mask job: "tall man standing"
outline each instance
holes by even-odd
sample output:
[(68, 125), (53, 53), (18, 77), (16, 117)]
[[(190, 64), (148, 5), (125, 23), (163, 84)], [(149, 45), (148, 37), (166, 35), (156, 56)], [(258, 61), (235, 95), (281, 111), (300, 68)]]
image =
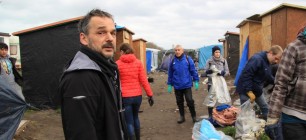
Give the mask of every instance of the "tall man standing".
[(113, 55), (116, 42), (116, 33), (115, 24), (112, 15), (98, 9), (94, 9), (87, 14), (79, 23), (79, 30), (80, 42), (82, 46), (68, 66), (67, 66), (60, 83), (59, 90), (61, 98), (62, 123), (66, 140), (122, 140), (127, 139), (126, 127), (123, 113), (119, 78), (117, 65), (112, 60)]
[(306, 38), (306, 26), (299, 31), (299, 32), (296, 40), (289, 44), (287, 48), (285, 49), (277, 71), (275, 79), (275, 86), (271, 95), (269, 105), (269, 111), (267, 125), (271, 125), (276, 124), (280, 119), (284, 140), (303, 140), (306, 136), (306, 74)]
[(191, 88), (193, 85), (193, 80), (195, 83), (195, 88), (197, 91), (199, 87), (198, 83), (199, 79), (197, 70), (196, 69), (193, 61), (191, 58), (184, 54), (184, 51), (181, 45), (177, 45), (174, 49), (175, 53), (175, 55), (172, 61), (170, 62), (168, 72), (168, 92), (171, 93), (172, 91), (172, 86), (174, 87), (177, 105), (179, 109), (180, 117), (177, 123), (182, 123), (185, 121), (184, 102), (184, 96), (190, 111), (193, 122), (197, 122), (196, 114), (195, 110), (194, 101), (192, 97), (192, 92)]
[(268, 105), (262, 93), (263, 85), (265, 81), (269, 83), (273, 83), (274, 82), (274, 78), (271, 73), (270, 64), (277, 64), (279, 61), (282, 55), (283, 50), (280, 46), (276, 45), (274, 45), (267, 51), (263, 51), (255, 54), (249, 59), (242, 72), (240, 76), (237, 85), (236, 90), (239, 94), (240, 98), (241, 105), (242, 104), (248, 100), (249, 98), (251, 102), (256, 102), (259, 106), (263, 116), (263, 119), (267, 120), (268, 109)]

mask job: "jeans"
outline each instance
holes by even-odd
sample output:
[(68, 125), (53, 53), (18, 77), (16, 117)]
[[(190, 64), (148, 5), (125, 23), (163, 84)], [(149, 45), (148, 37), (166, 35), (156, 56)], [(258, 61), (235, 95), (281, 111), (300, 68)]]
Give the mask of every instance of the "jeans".
[[(263, 117), (266, 121), (268, 113), (268, 106), (267, 101), (266, 103), (263, 93), (260, 97), (256, 97), (255, 101), (258, 106), (259, 106), (262, 113)], [(241, 93), (239, 94), (240, 98), (241, 105), (249, 99), (250, 98), (246, 95), (248, 94)]]
[(271, 140), (283, 140), (282, 126), (281, 121), (279, 121), (275, 124), (266, 126), (265, 129), (265, 133), (269, 136)]
[(125, 111), (124, 113), (127, 126), (129, 136), (133, 136), (135, 135), (135, 131), (136, 129), (140, 129), (140, 123), (139, 119), (138, 114), (139, 109), (142, 102), (142, 96), (137, 96), (133, 97), (129, 97), (123, 98), (123, 106), (125, 107)]
[(304, 140), (306, 136), (306, 124), (304, 123), (283, 123), (282, 125), (283, 131), (282, 129), (283, 133), (284, 140)]

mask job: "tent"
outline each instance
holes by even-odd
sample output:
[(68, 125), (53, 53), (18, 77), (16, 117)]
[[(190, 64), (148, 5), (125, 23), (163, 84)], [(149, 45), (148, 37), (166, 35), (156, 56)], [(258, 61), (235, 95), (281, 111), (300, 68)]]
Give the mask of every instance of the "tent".
[(13, 85), (8, 83), (7, 80), (0, 76), (0, 139), (3, 140), (12, 140), (19, 125), (24, 113), (28, 106), (26, 102), (20, 96), (17, 92), (19, 91), (12, 87), (16, 87)]
[(249, 39), (247, 36), (246, 42), (244, 46), (244, 47), (240, 61), (236, 75), (234, 83), (234, 84), (236, 87), (240, 76), (242, 72), (244, 67), (246, 64), (248, 60), (249, 44)]
[(158, 52), (161, 50), (149, 48), (146, 48), (146, 65), (147, 69), (146, 67), (148, 73), (157, 69), (158, 67)]
[[(166, 71), (164, 72), (168, 71), (169, 65), (175, 55), (174, 50), (172, 49), (168, 50), (163, 50), (158, 52), (158, 63), (160, 64), (157, 70), (162, 71)], [(196, 57), (196, 51), (193, 49), (184, 49), (184, 53), (186, 54), (194, 60)]]
[[(221, 45), (211, 45), (207, 46), (204, 46), (200, 48), (199, 49), (198, 58), (199, 66), (198, 64), (199, 69), (204, 69), (206, 65), (206, 61), (210, 58), (212, 57), (212, 49), (214, 46), (218, 46), (220, 48), (221, 52), (222, 55), (223, 53), (223, 46)], [(222, 56), (224, 56), (223, 54)]]

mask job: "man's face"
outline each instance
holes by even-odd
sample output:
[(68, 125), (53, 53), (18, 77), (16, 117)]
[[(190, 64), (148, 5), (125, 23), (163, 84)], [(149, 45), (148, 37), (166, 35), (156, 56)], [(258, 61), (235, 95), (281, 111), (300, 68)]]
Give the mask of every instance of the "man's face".
[(1, 50), (0, 48), (0, 57), (6, 57), (8, 53), (8, 49), (6, 49), (2, 48)]
[(182, 47), (177, 47), (174, 49), (176, 57), (180, 57), (183, 53), (184, 52)]
[(270, 63), (271, 64), (275, 64), (279, 63), (280, 59), (281, 59), (282, 53), (281, 52), (277, 54), (273, 55), (275, 54), (272, 54), (272, 52), (269, 52), (268, 55), (268, 59)]
[(80, 33), (80, 40), (82, 44), (97, 52), (101, 54), (107, 58), (111, 58), (114, 54), (114, 50), (116, 46), (116, 32), (115, 25), (114, 21), (110, 18), (105, 17), (101, 17), (95, 16), (96, 17), (92, 17), (88, 25), (88, 36), (84, 33)]

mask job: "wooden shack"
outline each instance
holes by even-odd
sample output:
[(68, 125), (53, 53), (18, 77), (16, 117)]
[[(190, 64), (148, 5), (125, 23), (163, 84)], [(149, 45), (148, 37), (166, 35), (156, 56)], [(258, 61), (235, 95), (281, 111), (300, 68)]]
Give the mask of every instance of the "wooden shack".
[(136, 57), (141, 61), (144, 67), (145, 71), (146, 71), (146, 43), (147, 41), (141, 38), (133, 40), (133, 49), (134, 47)]
[(229, 69), (230, 70), (230, 74), (234, 77), (237, 72), (237, 70), (239, 62), (239, 56), (240, 52), (239, 43), (239, 33), (234, 32), (230, 32), (228, 31), (224, 34), (225, 38), (221, 39), (218, 41), (223, 43), (224, 51), (223, 57), (227, 60)]
[(268, 50), (271, 45), (279, 45), (283, 48), (284, 48), (291, 42), (296, 39), (296, 36), (299, 30), (306, 25), (306, 8), (305, 6), (295, 5), (284, 3), (260, 15), (260, 17), (262, 20), (262, 45), (263, 50)]
[[(59, 80), (62, 73), (63, 73), (64, 67), (70, 59), (72, 59), (80, 47), (79, 34), (78, 30), (77, 25), (79, 21), (83, 16), (74, 18), (52, 23), (28, 29), (12, 33), (14, 35), (19, 36), (21, 57), (22, 71), (24, 82), (23, 91), (26, 101), (40, 108), (54, 105), (53, 104), (53, 96), (58, 92), (57, 89), (59, 84)], [(126, 42), (132, 44), (132, 36), (134, 33), (130, 31), (126, 28), (118, 29), (117, 36), (116, 35), (117, 40), (116, 45), (119, 46), (121, 43)], [(117, 57), (118, 55), (118, 51), (116, 51)], [(118, 50), (119, 48), (115, 48)], [(115, 58), (118, 59), (119, 57)]]
[(261, 19), (259, 18), (259, 14), (256, 14), (242, 21), (237, 27), (238, 28), (240, 28), (240, 37), (239, 54), (241, 54), (247, 38), (249, 37), (249, 51), (248, 55), (249, 57), (258, 52), (262, 50), (261, 37), (262, 39), (261, 23)]
[(132, 48), (133, 46), (133, 40), (132, 35), (134, 35), (134, 33), (132, 31), (125, 27), (120, 27), (122, 28), (117, 28), (116, 42), (116, 46), (117, 46), (115, 50), (116, 50), (114, 56), (114, 61), (117, 61), (120, 57), (120, 44), (125, 43), (127, 43), (131, 45)]
[(273, 45), (279, 45), (284, 48), (291, 42), (295, 39), (299, 30), (306, 25), (306, 7), (303, 6), (284, 3), (260, 15), (256, 14), (242, 21), (236, 28), (240, 28), (240, 53), (241, 55), (247, 37), (249, 37), (249, 51), (248, 56), (251, 57), (255, 53), (260, 51), (267, 50)]

